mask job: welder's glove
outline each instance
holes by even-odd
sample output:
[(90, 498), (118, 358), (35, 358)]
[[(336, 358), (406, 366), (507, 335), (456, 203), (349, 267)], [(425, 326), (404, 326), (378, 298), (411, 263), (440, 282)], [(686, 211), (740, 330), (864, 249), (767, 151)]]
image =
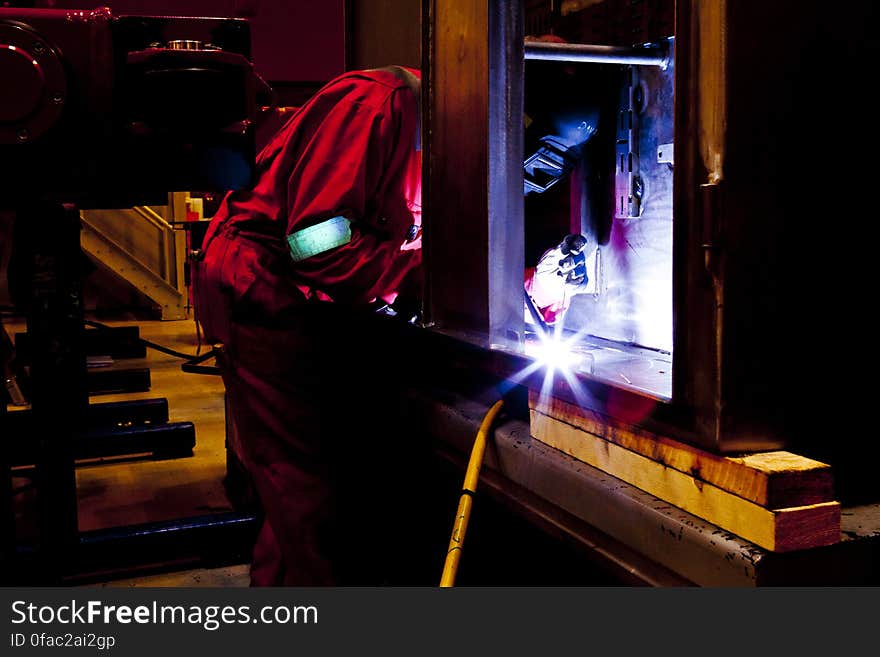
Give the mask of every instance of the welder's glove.
[(421, 300), (411, 299), (406, 299), (398, 298), (391, 306), (395, 317), (412, 324), (419, 322), (421, 320), (422, 308)]
[(563, 277), (566, 283), (580, 283), (586, 276), (586, 255), (582, 252), (577, 253), (570, 253), (559, 260), (559, 266), (557, 271), (557, 275)]
[(582, 268), (584, 260), (582, 253), (579, 257), (573, 254), (569, 254), (558, 261), (557, 275), (567, 278), (575, 272), (579, 267)]
[(399, 289), (393, 301), (389, 304), (390, 314), (409, 323), (416, 323), (421, 320), (423, 301), (423, 274), (420, 268), (415, 268), (408, 273), (400, 284)]
[(589, 281), (586, 270), (586, 262), (589, 240), (585, 235), (574, 233), (568, 235), (555, 247), (550, 249), (544, 253), (534, 268), (527, 268), (524, 283), (526, 292), (536, 308), (543, 316), (544, 322), (550, 325), (562, 319), (568, 308), (574, 295), (585, 292)]

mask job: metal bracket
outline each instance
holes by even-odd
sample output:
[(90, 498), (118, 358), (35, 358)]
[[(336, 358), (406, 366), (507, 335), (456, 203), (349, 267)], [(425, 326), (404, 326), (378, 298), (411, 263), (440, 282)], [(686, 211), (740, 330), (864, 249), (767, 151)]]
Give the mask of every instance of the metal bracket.
[(674, 165), (674, 143), (658, 144), (657, 151), (657, 164), (667, 164)]
[(638, 71), (635, 67), (629, 67), (626, 72), (625, 79), (621, 89), (617, 128), (617, 135), (615, 151), (615, 217), (622, 219), (638, 218), (641, 214), (641, 203), (644, 190), (643, 182), (639, 173), (639, 147), (638, 142), (639, 116), (644, 104), (643, 91), (639, 78)]

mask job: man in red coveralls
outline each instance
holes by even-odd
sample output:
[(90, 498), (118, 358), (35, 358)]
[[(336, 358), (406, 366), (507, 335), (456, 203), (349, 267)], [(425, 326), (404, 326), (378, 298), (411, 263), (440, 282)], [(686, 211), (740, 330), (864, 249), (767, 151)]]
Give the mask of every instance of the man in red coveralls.
[(375, 469), (375, 464), (388, 465), (395, 451), (393, 436), (373, 433), (385, 417), (393, 418), (398, 361), (383, 335), (362, 321), (379, 304), (418, 298), (421, 260), (421, 156), (418, 135), (418, 70), (391, 68), (346, 73), (329, 83), (298, 110), (258, 156), (255, 182), (250, 189), (228, 193), (212, 221), (203, 242), (202, 257), (194, 269), (195, 307), (208, 340), (222, 345), (218, 359), (243, 453), (239, 455), (255, 483), (265, 517), (253, 554), (251, 585), (320, 585), (381, 584), (392, 529), (408, 520), (395, 517), (394, 500), (407, 493)]

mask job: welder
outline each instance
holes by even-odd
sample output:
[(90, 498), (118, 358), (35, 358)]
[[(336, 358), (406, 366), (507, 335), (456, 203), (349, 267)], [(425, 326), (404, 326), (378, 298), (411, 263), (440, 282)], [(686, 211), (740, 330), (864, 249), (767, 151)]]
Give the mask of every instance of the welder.
[(421, 239), (421, 158), (419, 134), (419, 71), (407, 67), (348, 72), (328, 83), (298, 109), (259, 154), (254, 185), (227, 195), (210, 223), (194, 273), (195, 308), (206, 337), (215, 344), (232, 418), (242, 447), (240, 457), (256, 487), (265, 519), (254, 549), (250, 580), (253, 586), (378, 585), (385, 582), (381, 550), (393, 525), (372, 502), (381, 501), (387, 481), (372, 467), (392, 452), (390, 430), (376, 434), (384, 419), (395, 417), (393, 389), (400, 379), (394, 352), (366, 319), (379, 306), (414, 308), (420, 293)]
[[(535, 266), (526, 268), (525, 277), (525, 291), (527, 295), (526, 321), (538, 322), (548, 327), (554, 326), (563, 319), (575, 295), (583, 293), (586, 289), (589, 279), (586, 269), (586, 258), (596, 247), (584, 234), (568, 234), (558, 245), (546, 251)], [(535, 310), (540, 317), (532, 316)]]
[[(527, 255), (537, 264), (526, 266), (524, 279), (525, 297), (525, 321), (546, 328), (561, 325), (574, 296), (585, 291), (589, 282), (585, 261), (597, 247), (596, 237), (578, 232), (567, 233), (555, 246), (546, 247), (562, 237), (544, 226), (560, 226), (560, 216), (569, 224), (571, 212), (567, 193), (560, 193), (561, 183), (585, 166), (585, 152), (599, 126), (600, 113), (589, 84), (578, 76), (578, 70), (572, 66), (529, 61), (526, 68), (524, 131), (525, 156), (523, 169), (524, 189), (527, 207), (526, 228)], [(526, 37), (526, 41), (566, 42), (553, 34), (538, 37)]]
[[(598, 113), (587, 105), (568, 109), (567, 113), (557, 108), (547, 113), (549, 117), (536, 133), (533, 119), (527, 115), (526, 144), (533, 152), (524, 161), (524, 192), (525, 196), (543, 194), (567, 177), (582, 163), (584, 148), (596, 131)], [(524, 284), (526, 296), (526, 320), (549, 328), (561, 323), (575, 295), (583, 293), (589, 281), (586, 270), (586, 259), (596, 247), (595, 241), (580, 233), (569, 233), (557, 245), (544, 251), (534, 266), (526, 266)]]

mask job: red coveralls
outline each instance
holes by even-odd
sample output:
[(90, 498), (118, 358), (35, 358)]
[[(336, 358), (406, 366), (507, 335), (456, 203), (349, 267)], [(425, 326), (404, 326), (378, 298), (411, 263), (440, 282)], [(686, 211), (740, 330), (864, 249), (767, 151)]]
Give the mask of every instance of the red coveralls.
[[(395, 397), (388, 391), (399, 379), (381, 335), (363, 328), (357, 321), (375, 299), (393, 299), (421, 265), (421, 154), (417, 151), (418, 101), (404, 81), (387, 70), (345, 73), (325, 86), (292, 116), (257, 158), (256, 182), (251, 189), (227, 194), (203, 241), (203, 259), (194, 268), (195, 307), (207, 339), (224, 344), (219, 362), (243, 453), (239, 455), (254, 480), (266, 518), (253, 553), (251, 585), (305, 585), (380, 584), (382, 541), (371, 519), (386, 482), (371, 464), (385, 464), (393, 443), (386, 435), (367, 435), (367, 428), (380, 425)], [(287, 235), (341, 214), (351, 220), (352, 241), (295, 263), (290, 256)]]

